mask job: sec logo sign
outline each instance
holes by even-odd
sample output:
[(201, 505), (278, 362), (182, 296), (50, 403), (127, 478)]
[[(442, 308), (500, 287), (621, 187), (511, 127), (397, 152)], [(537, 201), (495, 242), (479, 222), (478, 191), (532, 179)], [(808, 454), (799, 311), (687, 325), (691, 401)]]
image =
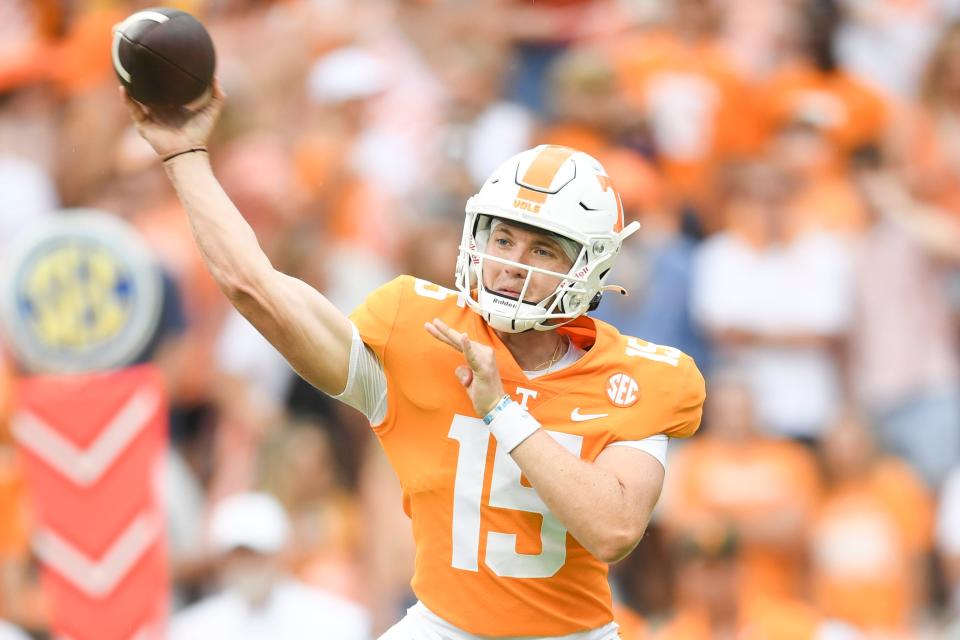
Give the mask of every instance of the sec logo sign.
[(628, 407), (636, 403), (639, 398), (639, 385), (633, 378), (624, 373), (616, 373), (609, 378), (606, 391), (609, 399), (614, 406), (624, 407)]
[(20, 238), (4, 262), (0, 293), (0, 315), (5, 333), (21, 363), (34, 373), (71, 373), (107, 369), (130, 364), (146, 345), (156, 329), (162, 300), (162, 285), (159, 270), (150, 258), (150, 251), (129, 226), (114, 216), (96, 210), (68, 210)]

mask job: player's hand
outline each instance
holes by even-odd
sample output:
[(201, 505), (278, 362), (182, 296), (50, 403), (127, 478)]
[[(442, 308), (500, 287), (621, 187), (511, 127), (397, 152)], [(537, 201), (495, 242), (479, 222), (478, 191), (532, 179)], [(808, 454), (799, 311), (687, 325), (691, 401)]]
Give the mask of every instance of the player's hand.
[(470, 340), (467, 334), (456, 331), (437, 318), (423, 326), (435, 338), (464, 354), (468, 366), (458, 366), (455, 372), (458, 378), (465, 388), (479, 417), (483, 417), (493, 409), (505, 393), (495, 358), (494, 350), (490, 347)]
[(162, 158), (192, 148), (205, 147), (224, 105), (225, 96), (218, 81), (214, 81), (210, 96), (203, 105), (193, 111), (183, 108), (172, 110), (152, 109), (133, 100), (122, 86), (120, 89), (132, 118), (140, 134)]

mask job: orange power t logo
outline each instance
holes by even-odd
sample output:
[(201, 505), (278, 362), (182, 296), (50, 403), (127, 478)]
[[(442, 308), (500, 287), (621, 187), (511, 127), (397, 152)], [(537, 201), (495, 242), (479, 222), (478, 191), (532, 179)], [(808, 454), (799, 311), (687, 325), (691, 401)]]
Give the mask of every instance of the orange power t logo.
[(601, 187), (605, 191), (609, 190), (612, 191), (617, 202), (618, 214), (618, 218), (614, 228), (616, 232), (622, 231), (624, 224), (624, 214), (621, 200), (609, 176), (597, 174), (597, 178)]
[[(533, 189), (522, 185), (513, 204), (516, 208), (530, 211), (534, 213), (539, 212), (541, 206), (545, 201), (554, 178), (565, 161), (573, 155), (574, 150), (567, 147), (557, 146), (548, 146), (541, 150), (527, 169), (521, 181), (523, 185), (528, 185)], [(540, 188), (544, 191), (536, 191)]]

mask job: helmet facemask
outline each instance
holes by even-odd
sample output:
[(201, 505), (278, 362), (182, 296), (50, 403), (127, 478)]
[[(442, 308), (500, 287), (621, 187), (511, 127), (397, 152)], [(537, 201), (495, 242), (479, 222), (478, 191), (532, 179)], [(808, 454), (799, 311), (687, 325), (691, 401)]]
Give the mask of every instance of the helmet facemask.
[[(537, 230), (554, 237), (561, 246), (566, 245), (572, 249), (563, 252), (574, 259), (568, 272), (551, 271), (492, 255), (486, 251), (495, 221), (502, 218), (485, 214), (468, 214), (460, 249), (456, 274), (457, 288), (465, 293), (466, 304), (479, 313), (496, 330), (513, 333), (534, 329), (543, 331), (554, 329), (593, 309), (599, 293), (594, 285), (601, 277), (600, 270), (612, 261), (614, 254), (591, 257), (591, 249), (572, 239), (541, 229)], [(488, 289), (483, 282), (483, 268), (487, 261), (514, 267), (526, 273), (520, 295), (513, 297)], [(559, 280), (554, 290), (538, 302), (524, 301), (535, 273)]]

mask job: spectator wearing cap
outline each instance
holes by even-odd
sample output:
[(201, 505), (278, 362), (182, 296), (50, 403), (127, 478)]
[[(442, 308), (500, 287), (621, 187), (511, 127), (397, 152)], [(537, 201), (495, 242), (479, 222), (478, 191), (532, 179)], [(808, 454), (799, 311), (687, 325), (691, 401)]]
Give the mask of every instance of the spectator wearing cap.
[(368, 640), (370, 633), (369, 616), (360, 606), (343, 599), (309, 587), (292, 578), (283, 568), (282, 555), (288, 540), (290, 527), (286, 514), (276, 499), (264, 493), (240, 493), (222, 500), (213, 510), (210, 525), (210, 541), (214, 551), (220, 556), (219, 591), (176, 615), (171, 623), (170, 636), (171, 640), (243, 640), (247, 639), (300, 640), (319, 638), (330, 640)]

